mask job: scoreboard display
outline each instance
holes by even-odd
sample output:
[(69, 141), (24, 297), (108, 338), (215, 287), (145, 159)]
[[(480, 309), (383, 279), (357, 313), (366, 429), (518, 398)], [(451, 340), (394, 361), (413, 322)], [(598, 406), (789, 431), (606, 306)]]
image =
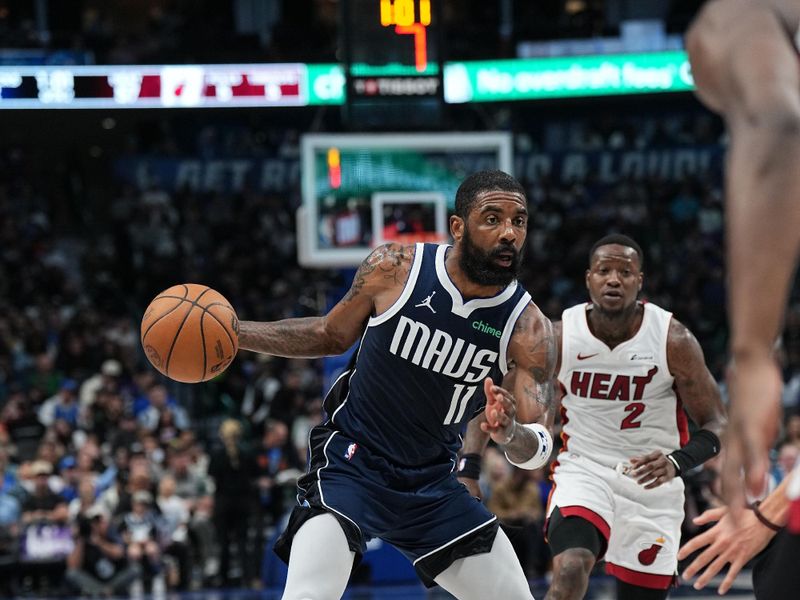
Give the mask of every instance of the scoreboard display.
[(342, 13), (346, 87), (346, 115), (349, 121), (359, 127), (406, 129), (437, 126), (440, 119), (443, 100), (443, 68), (441, 46), (440, 0), (342, 0)]

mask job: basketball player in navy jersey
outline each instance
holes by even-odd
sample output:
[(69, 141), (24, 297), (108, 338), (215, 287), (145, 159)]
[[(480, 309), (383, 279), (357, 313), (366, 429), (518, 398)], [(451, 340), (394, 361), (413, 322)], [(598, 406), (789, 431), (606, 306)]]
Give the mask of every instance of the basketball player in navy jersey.
[[(693, 574), (708, 565), (695, 586), (702, 587), (730, 561), (731, 568), (719, 591), (727, 591), (735, 574), (764, 544), (752, 542), (743, 534), (758, 515), (774, 526), (800, 521), (800, 467), (796, 468), (781, 500), (773, 494), (754, 512), (744, 511), (744, 491), (740, 474), (744, 468), (746, 488), (754, 497), (762, 493), (769, 463), (768, 453), (780, 422), (781, 374), (772, 352), (779, 333), (800, 249), (800, 65), (797, 48), (800, 25), (800, 0), (714, 0), (706, 5), (687, 33), (686, 44), (699, 99), (723, 117), (731, 140), (726, 165), (726, 198), (728, 291), (731, 357), (729, 426), (723, 470), (723, 486), (730, 510), (703, 540), (710, 545), (686, 572)], [(800, 523), (795, 530), (777, 534), (767, 554), (754, 567), (755, 592), (758, 599), (795, 597), (800, 586), (800, 569), (796, 568), (800, 550)], [(705, 523), (721, 517), (719, 513), (700, 516)], [(782, 511), (792, 501), (788, 516)]]
[[(546, 597), (551, 600), (583, 599), (595, 561), (605, 558), (607, 572), (617, 579), (617, 600), (664, 600), (675, 578), (684, 504), (684, 488), (681, 475), (719, 453), (719, 435), (724, 423), (724, 413), (717, 384), (706, 366), (701, 348), (693, 334), (670, 313), (655, 305), (637, 300), (643, 281), (643, 252), (637, 243), (627, 236), (615, 234), (599, 239), (592, 248), (585, 282), (591, 301), (567, 309), (554, 327), (559, 352), (555, 371), (562, 394), (561, 405), (563, 447), (553, 468), (554, 487), (548, 502), (546, 532), (553, 555), (553, 581)], [(471, 423), (465, 441), (465, 453), (481, 452), (486, 440)], [(690, 438), (682, 405), (698, 427)]]
[(536, 423), (552, 393), (551, 379), (556, 356), (552, 327), (516, 280), (529, 217), (524, 190), (514, 178), (498, 170), (472, 174), (459, 186), (450, 223), (453, 245), (381, 245), (360, 265), (348, 294), (325, 316), (272, 322), (241, 322), (240, 348), (284, 357), (315, 357), (345, 352), (360, 337), (360, 346), (350, 369), (339, 378), (326, 398), (327, 421), (311, 431), (309, 471), (299, 481), (298, 503), (275, 551), (290, 564), (283, 600), (341, 598), (354, 563), (364, 554), (366, 541), (375, 536), (395, 546), (411, 561), (425, 585), (437, 583), (459, 599), (532, 598), (527, 580), (509, 541), (493, 516), (455, 479), (455, 462), (465, 424), (485, 406), (484, 431), (504, 447), (511, 461), (532, 468), (545, 463), (553, 443), (545, 429)]

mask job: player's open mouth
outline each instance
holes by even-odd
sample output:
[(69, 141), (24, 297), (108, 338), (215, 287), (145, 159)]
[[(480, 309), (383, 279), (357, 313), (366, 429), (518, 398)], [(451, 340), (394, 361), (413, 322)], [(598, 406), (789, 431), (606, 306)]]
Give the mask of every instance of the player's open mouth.
[(514, 254), (510, 252), (502, 252), (495, 255), (495, 261), (501, 265), (506, 266), (510, 266), (513, 262), (514, 258)]
[(606, 291), (603, 293), (603, 297), (606, 298), (614, 300), (621, 299), (623, 296), (621, 292), (611, 290), (613, 291)]

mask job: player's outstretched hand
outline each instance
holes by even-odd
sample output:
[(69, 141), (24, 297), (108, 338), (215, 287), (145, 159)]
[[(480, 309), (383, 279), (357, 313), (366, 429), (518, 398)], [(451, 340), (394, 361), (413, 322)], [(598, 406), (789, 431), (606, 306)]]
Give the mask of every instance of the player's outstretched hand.
[(726, 594), (739, 572), (747, 562), (765, 548), (775, 533), (759, 522), (752, 511), (744, 511), (735, 523), (729, 508), (724, 506), (708, 510), (692, 520), (696, 525), (703, 525), (716, 522), (711, 528), (688, 541), (678, 552), (678, 559), (682, 561), (696, 551), (705, 548), (682, 573), (683, 580), (689, 580), (702, 571), (693, 586), (697, 590), (704, 588), (726, 565), (730, 564), (728, 571), (718, 589), (718, 594)]
[(652, 489), (668, 482), (675, 478), (677, 473), (675, 467), (669, 459), (660, 451), (654, 451), (641, 456), (631, 458), (630, 463), (633, 468), (630, 476), (636, 480), (638, 484), (643, 485), (645, 489)]
[(488, 434), (497, 443), (503, 445), (510, 442), (514, 434), (516, 410), (516, 402), (512, 394), (503, 388), (494, 384), (492, 378), (486, 378), (484, 382), (484, 391), (487, 400), (485, 410), (485, 422), (481, 423), (481, 430)]
[(758, 497), (763, 494), (769, 466), (769, 451), (775, 440), (780, 419), (782, 379), (776, 363), (770, 358), (753, 364), (737, 364), (728, 370), (731, 399), (728, 417), (729, 421), (723, 445), (726, 454), (723, 459), (722, 476), (723, 495), (733, 512), (733, 518), (738, 521), (743, 514), (745, 500), (742, 482), (742, 470), (744, 471), (746, 487), (752, 497)]

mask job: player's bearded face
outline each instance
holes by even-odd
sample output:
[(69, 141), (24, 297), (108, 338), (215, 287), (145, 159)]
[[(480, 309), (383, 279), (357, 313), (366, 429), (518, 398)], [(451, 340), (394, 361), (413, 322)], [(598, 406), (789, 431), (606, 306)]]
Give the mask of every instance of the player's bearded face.
[[(512, 243), (499, 242), (497, 246), (487, 251), (474, 244), (467, 227), (465, 228), (461, 243), (460, 266), (469, 279), (481, 285), (507, 285), (517, 278), (520, 270), (521, 262), (520, 253)], [(512, 255), (510, 264), (506, 265), (501, 264), (497, 261), (510, 253)]]

